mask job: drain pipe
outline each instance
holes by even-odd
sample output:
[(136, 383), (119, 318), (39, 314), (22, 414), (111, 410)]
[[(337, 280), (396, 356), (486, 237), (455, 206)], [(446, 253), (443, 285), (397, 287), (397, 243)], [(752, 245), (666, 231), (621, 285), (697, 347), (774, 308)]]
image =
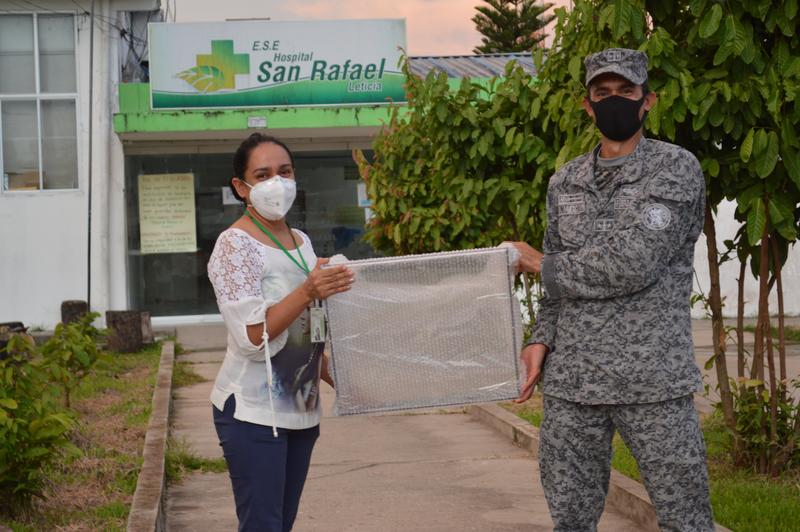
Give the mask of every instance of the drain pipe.
[(95, 9), (95, 0), (92, 0), (90, 11), (90, 29), (89, 36), (90, 40), (89, 59), (89, 95), (88, 99), (89, 111), (88, 144), (88, 183), (87, 244), (87, 309), (91, 312), (91, 273), (92, 269), (91, 265), (92, 233), (92, 189), (93, 173), (92, 169), (93, 161), (92, 153), (93, 143), (93, 71), (94, 33)]

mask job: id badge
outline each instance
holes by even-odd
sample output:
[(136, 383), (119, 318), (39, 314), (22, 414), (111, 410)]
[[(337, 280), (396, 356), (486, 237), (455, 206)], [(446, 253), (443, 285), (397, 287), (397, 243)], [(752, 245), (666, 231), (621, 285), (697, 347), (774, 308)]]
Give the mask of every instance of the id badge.
[(311, 329), (310, 334), (312, 343), (321, 343), (325, 342), (326, 336), (326, 326), (325, 313), (323, 307), (310, 307), (310, 321)]

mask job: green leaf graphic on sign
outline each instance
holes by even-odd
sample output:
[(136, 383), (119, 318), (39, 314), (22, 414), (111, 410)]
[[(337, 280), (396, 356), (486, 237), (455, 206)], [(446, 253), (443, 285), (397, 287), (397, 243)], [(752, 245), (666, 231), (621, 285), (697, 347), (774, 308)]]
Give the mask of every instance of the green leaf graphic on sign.
[(225, 82), (225, 78), (223, 72), (218, 68), (211, 66), (197, 66), (178, 73), (176, 76), (185, 81), (202, 93), (215, 92), (224, 86)]

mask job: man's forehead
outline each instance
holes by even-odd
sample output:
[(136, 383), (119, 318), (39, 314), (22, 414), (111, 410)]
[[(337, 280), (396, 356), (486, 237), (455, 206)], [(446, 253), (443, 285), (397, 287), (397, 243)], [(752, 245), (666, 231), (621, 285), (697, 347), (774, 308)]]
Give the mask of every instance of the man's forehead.
[(636, 86), (636, 84), (621, 75), (614, 73), (605, 73), (594, 78), (590, 84), (590, 88), (596, 89), (600, 87), (613, 87)]

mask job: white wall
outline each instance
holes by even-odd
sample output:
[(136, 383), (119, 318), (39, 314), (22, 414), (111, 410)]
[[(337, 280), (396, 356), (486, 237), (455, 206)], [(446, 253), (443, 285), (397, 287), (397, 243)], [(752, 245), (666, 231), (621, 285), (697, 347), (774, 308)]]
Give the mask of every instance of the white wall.
[[(796, 245), (789, 249), (789, 257), (782, 271), (782, 279), (784, 287), (784, 310), (787, 315), (800, 316), (800, 248)], [(723, 299), (725, 305), (724, 314), (729, 317), (735, 317), (737, 309), (739, 266), (738, 259), (734, 259), (722, 265), (720, 271), (720, 281)], [(719, 206), (716, 225), (718, 251), (724, 252), (724, 241), (733, 239), (740, 225), (734, 218), (736, 203), (725, 201)], [(701, 235), (695, 249), (695, 268), (699, 282), (699, 286), (706, 295), (709, 291), (710, 281), (708, 273), (707, 248), (705, 235)], [(752, 275), (748, 264), (745, 286), (745, 313), (747, 317), (753, 317), (757, 315), (758, 291), (758, 282)], [(770, 299), (770, 312), (777, 315), (777, 297), (773, 288), (773, 294)], [(706, 317), (700, 307), (693, 309), (693, 317)]]
[(67, 299), (86, 299), (86, 204), (84, 191), (5, 195), (0, 196), (0, 321), (22, 321), (27, 325), (51, 326), (60, 319), (60, 302)]
[[(35, 3), (47, 11), (76, 12), (78, 81), (78, 158), (79, 186), (78, 190), (0, 193), (0, 321), (22, 321), (26, 324), (52, 328), (60, 319), (60, 302), (67, 299), (87, 299), (88, 129), (90, 104), (93, 109), (92, 271), (92, 309), (103, 314), (107, 309), (126, 309), (125, 251), (124, 166), (121, 144), (113, 130), (113, 114), (117, 107), (118, 59), (118, 36), (103, 21), (95, 25), (94, 88), (93, 100), (89, 103), (89, 17), (81, 14), (75, 2), (39, 0)], [(145, 10), (157, 7), (156, 0), (127, 0), (123, 2), (96, 0), (96, 16), (115, 19), (117, 10)], [(0, 0), (0, 12), (23, 12), (19, 3)], [(84, 0), (77, 3), (88, 10), (89, 2)]]

